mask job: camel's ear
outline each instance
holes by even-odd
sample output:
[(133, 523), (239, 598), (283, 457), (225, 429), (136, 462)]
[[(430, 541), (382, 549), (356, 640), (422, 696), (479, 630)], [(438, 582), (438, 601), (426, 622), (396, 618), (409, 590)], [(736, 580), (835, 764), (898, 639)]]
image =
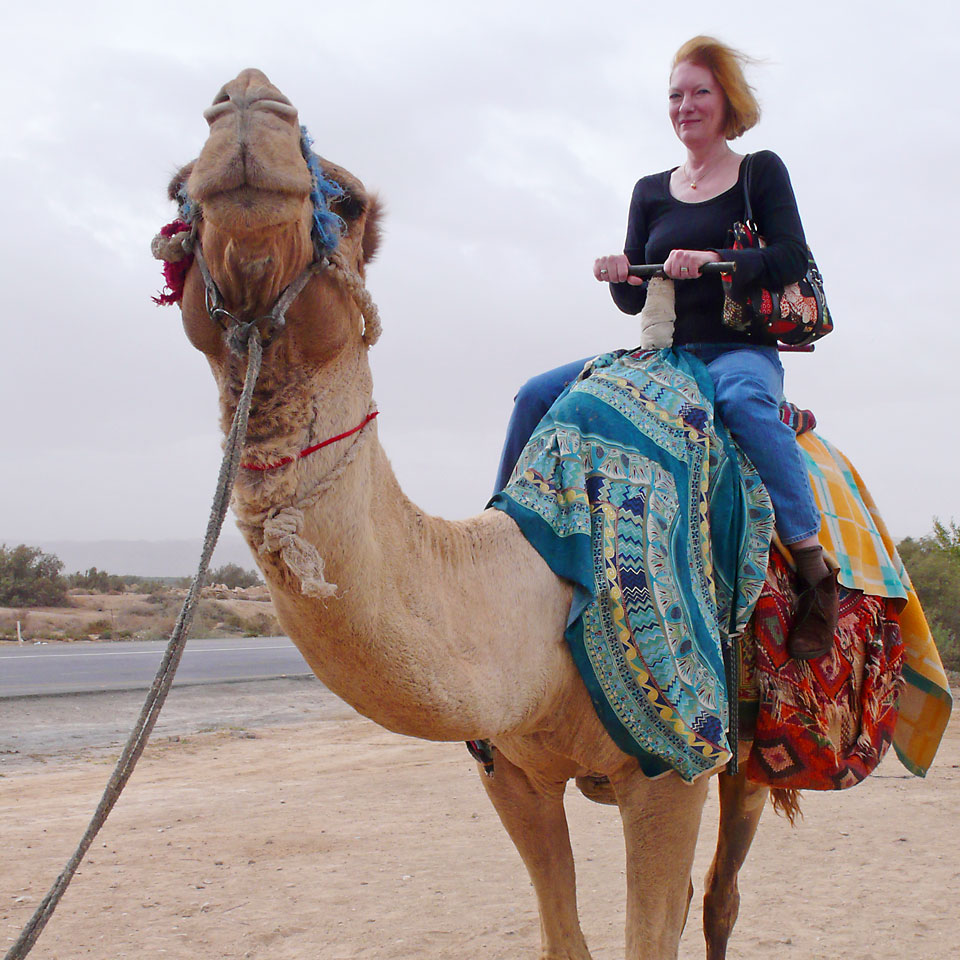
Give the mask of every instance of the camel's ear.
[(192, 171), (196, 161), (194, 160), (180, 168), (173, 176), (168, 185), (168, 198), (172, 201), (178, 201), (180, 190), (187, 181)]
[(383, 211), (383, 206), (377, 194), (372, 194), (369, 198), (362, 242), (362, 252), (364, 264), (371, 262), (377, 254), (382, 235), (381, 222)]

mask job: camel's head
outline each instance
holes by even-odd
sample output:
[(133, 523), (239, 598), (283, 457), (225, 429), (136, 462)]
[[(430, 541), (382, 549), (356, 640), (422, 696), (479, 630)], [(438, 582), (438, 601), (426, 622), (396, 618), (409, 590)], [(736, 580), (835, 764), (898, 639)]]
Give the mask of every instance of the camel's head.
[[(222, 299), (225, 313), (246, 323), (270, 312), (280, 294), (319, 255), (334, 254), (344, 267), (362, 277), (365, 264), (373, 257), (378, 241), (378, 203), (351, 174), (313, 154), (292, 103), (259, 70), (249, 69), (222, 87), (204, 114), (211, 131), (198, 159), (181, 169), (170, 184), (170, 197), (180, 203), (182, 213), (196, 223), (203, 256)], [(350, 343), (360, 344), (362, 321), (356, 303), (343, 283), (327, 271), (318, 271), (289, 308), (285, 328), (266, 349), (265, 369), (282, 366), (288, 382), (293, 368), (317, 369), (337, 357)], [(227, 345), (229, 318), (209, 316), (207, 291), (198, 263), (187, 274), (181, 305), (185, 328), (191, 343), (207, 355), (223, 389), (229, 368), (236, 365)]]

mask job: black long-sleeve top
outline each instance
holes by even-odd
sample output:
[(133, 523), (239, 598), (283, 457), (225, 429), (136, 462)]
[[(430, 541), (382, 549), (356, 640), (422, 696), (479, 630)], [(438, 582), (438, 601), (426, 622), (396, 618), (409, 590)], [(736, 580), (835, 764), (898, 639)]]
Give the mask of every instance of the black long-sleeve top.
[[(719, 196), (700, 202), (687, 203), (671, 196), (669, 185), (672, 169), (640, 179), (635, 186), (630, 206), (624, 252), (631, 264), (662, 263), (673, 249), (714, 250), (724, 260), (738, 263), (733, 276), (732, 295), (739, 298), (756, 286), (777, 289), (803, 278), (807, 268), (807, 246), (787, 168), (775, 153), (763, 150), (752, 156), (750, 195), (753, 217), (767, 247), (736, 251), (729, 249), (729, 232), (734, 222), (744, 219), (743, 162), (737, 183)], [(777, 340), (763, 331), (738, 332), (722, 325), (723, 292), (720, 277), (710, 276), (675, 283), (676, 300), (675, 344), (702, 342), (744, 342), (774, 345)], [(625, 313), (639, 314), (646, 300), (646, 286), (610, 283), (610, 291), (616, 305)]]

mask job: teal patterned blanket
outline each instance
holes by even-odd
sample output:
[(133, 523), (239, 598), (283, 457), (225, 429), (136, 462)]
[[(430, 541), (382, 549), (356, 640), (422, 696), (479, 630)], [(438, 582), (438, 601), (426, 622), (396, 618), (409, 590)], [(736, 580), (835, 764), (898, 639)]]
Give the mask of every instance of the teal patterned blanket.
[(621, 351), (597, 357), (559, 398), (532, 435), (505, 490), (494, 497), (490, 505), (509, 513), (554, 572), (574, 583), (574, 595), (565, 636), (599, 716), (619, 748), (637, 757), (644, 774), (653, 778), (675, 769), (687, 782), (726, 763), (730, 756), (728, 705), (724, 661), (732, 637), (743, 629), (763, 586), (773, 524), (770, 502), (757, 474), (713, 415), (713, 386), (704, 364), (680, 349)]

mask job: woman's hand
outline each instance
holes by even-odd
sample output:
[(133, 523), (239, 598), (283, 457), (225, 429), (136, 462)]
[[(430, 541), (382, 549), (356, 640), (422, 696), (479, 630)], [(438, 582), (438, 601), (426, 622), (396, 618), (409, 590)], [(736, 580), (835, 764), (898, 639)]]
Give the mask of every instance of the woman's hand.
[(593, 271), (595, 279), (601, 282), (620, 283), (626, 282), (632, 285), (641, 285), (644, 281), (640, 278), (628, 276), (629, 261), (625, 255), (621, 254), (601, 257), (595, 260)]
[(668, 277), (677, 280), (695, 279), (700, 276), (700, 269), (706, 262), (719, 262), (721, 258), (716, 252), (710, 251), (686, 250), (672, 250), (664, 264), (664, 271)]

